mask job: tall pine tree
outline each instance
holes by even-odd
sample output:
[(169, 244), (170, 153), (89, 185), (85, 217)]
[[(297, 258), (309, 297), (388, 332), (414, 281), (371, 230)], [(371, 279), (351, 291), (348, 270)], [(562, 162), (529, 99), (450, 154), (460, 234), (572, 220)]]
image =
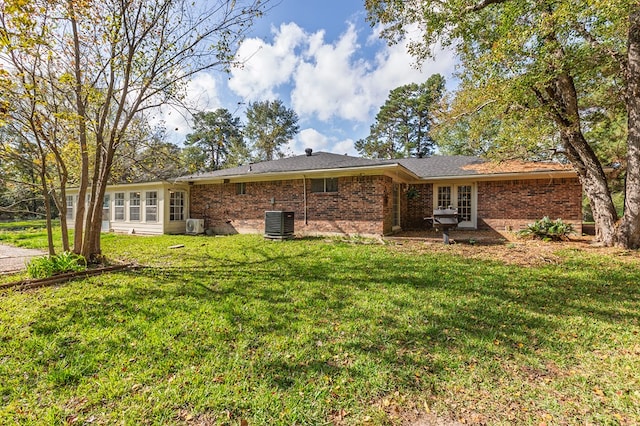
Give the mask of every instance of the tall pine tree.
[(249, 104), (246, 114), (247, 116), (247, 123), (245, 127), (244, 134), (250, 142), (252, 151), (256, 160), (261, 161), (269, 161), (274, 159), (283, 157), (284, 153), (281, 148), (285, 144), (293, 138), (299, 131), (298, 120), (298, 116), (292, 109), (288, 109), (279, 99), (274, 101), (267, 101), (257, 102)]
[(434, 74), (425, 82), (421, 84), (414, 83), (401, 86), (392, 90), (384, 104), (376, 116), (375, 122), (370, 128), (369, 136), (356, 142), (355, 147), (362, 156), (374, 158), (398, 158), (416, 156), (420, 157), (430, 155), (434, 152), (435, 145), (430, 133), (433, 122), (433, 111), (442, 98), (444, 92), (445, 80), (440, 74)]
[(195, 171), (201, 172), (218, 170), (224, 167), (229, 159), (234, 159), (241, 155), (237, 151), (241, 151), (244, 144), (242, 137), (240, 119), (232, 115), (227, 109), (221, 108), (214, 111), (194, 113), (194, 132), (186, 136), (185, 146), (199, 153), (203, 163)]

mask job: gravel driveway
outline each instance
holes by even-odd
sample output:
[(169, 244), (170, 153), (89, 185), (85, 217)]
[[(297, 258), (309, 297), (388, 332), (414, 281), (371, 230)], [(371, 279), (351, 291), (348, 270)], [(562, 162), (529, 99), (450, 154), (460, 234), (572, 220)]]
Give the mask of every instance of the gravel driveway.
[(0, 245), (0, 274), (16, 272), (26, 269), (26, 264), (31, 258), (39, 256), (46, 255), (46, 252), (32, 249), (27, 249), (4, 245)]

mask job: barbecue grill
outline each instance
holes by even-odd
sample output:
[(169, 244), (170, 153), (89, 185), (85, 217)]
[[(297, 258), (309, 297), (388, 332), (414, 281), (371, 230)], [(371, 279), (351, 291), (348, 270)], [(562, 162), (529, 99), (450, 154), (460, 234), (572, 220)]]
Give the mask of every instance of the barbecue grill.
[(459, 222), (458, 211), (450, 206), (447, 208), (443, 208), (442, 206), (438, 206), (438, 208), (433, 210), (433, 216), (426, 219), (431, 219), (433, 224), (434, 228), (442, 230), (443, 234), (443, 240), (444, 244), (450, 244), (449, 237), (449, 230), (457, 227)]

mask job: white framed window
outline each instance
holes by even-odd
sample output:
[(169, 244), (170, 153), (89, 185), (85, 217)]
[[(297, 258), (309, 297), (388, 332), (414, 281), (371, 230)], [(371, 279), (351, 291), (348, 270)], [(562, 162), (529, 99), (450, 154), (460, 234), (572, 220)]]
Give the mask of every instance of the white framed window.
[(125, 192), (115, 192), (114, 195), (114, 221), (125, 221)]
[(311, 179), (311, 193), (323, 193), (338, 192), (338, 178), (322, 178), (320, 179)]
[(246, 183), (242, 182), (238, 182), (240, 183), (236, 183), (236, 195), (245, 195), (246, 193)]
[(157, 191), (147, 191), (145, 194), (145, 222), (157, 222), (157, 208), (158, 200)]
[(66, 219), (73, 220), (74, 216), (74, 196), (70, 195), (66, 195)]
[(186, 193), (183, 191), (171, 191), (170, 194), (169, 217), (169, 221), (181, 221), (185, 220)]
[(105, 194), (103, 201), (102, 214), (102, 220), (105, 221), (109, 221), (111, 220), (110, 213), (110, 196), (109, 194)]
[(470, 222), (472, 219), (472, 185), (459, 185), (457, 188), (457, 203), (458, 217), (464, 222)]
[(438, 208), (445, 209), (450, 207), (448, 206), (453, 206), (452, 199), (451, 195), (452, 195), (452, 186), (438, 186), (437, 204)]
[(129, 192), (129, 221), (140, 221), (141, 205), (141, 196), (140, 192)]

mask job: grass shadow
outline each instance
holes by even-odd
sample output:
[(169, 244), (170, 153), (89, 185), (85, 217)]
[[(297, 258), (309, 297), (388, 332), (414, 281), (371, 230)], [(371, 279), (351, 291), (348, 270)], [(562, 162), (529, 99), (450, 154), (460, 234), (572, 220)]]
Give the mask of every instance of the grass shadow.
[[(325, 419), (336, 406), (362, 407), (395, 391), (411, 394), (443, 395), (470, 380), (487, 385), (550, 362), (568, 366), (625, 328), (637, 331), (640, 317), (640, 271), (614, 263), (597, 275), (587, 268), (591, 260), (569, 259), (562, 264), (536, 268), (525, 268), (440, 254), (388, 251), (385, 246), (332, 243), (304, 239), (280, 243), (230, 238), (202, 240), (201, 245), (181, 253), (175, 262), (158, 249), (143, 268), (90, 279), (79, 285), (49, 292), (26, 326), (33, 337), (24, 346), (37, 365), (57, 373), (49, 380), (69, 392), (78, 387), (96, 391), (99, 399), (130, 401), (120, 381), (111, 397), (90, 384), (124, 372), (134, 382), (147, 382), (159, 392), (171, 388), (175, 402), (197, 407), (199, 395), (235, 394), (236, 400), (219, 397), (229, 409), (246, 413), (266, 412), (272, 423), (278, 414), (267, 406), (282, 397), (290, 407), (299, 403), (315, 421)], [(308, 389), (322, 397), (313, 410), (305, 400)], [(484, 375), (471, 379), (466, 374), (474, 366)], [(192, 385), (179, 389), (171, 384), (182, 378)], [(519, 363), (515, 372), (508, 368), (516, 359)], [(50, 342), (46, 350), (36, 349), (43, 342)], [(283, 417), (291, 424), (297, 417)]]

